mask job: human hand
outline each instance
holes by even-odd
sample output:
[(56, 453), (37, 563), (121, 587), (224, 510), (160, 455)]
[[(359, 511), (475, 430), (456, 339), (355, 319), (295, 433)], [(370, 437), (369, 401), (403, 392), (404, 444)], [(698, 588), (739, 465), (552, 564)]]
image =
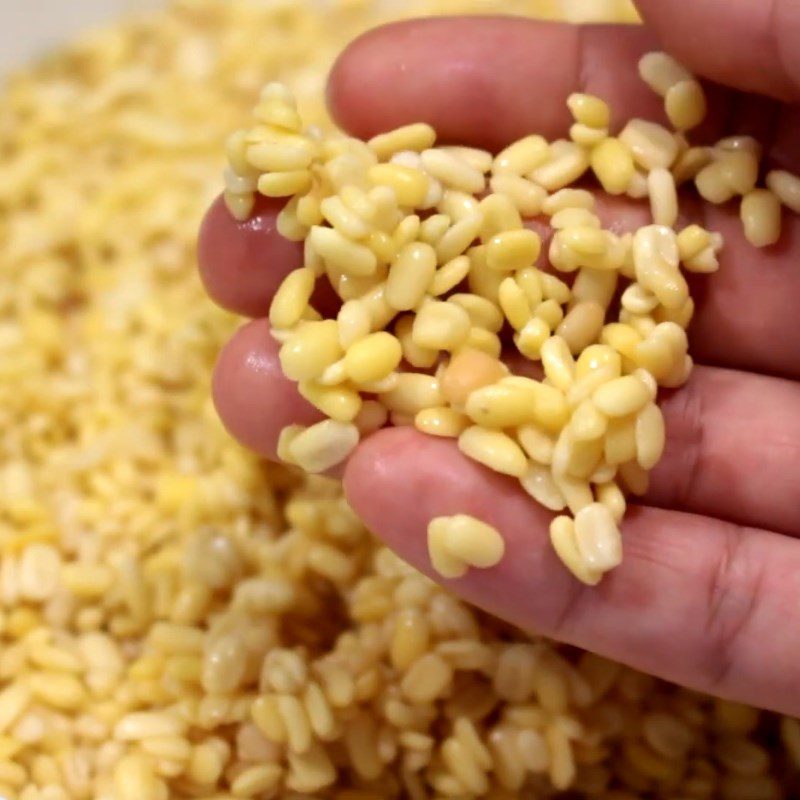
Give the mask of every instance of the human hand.
[[(781, 242), (767, 251), (754, 250), (744, 239), (735, 204), (715, 208), (685, 197), (682, 212), (726, 237), (719, 271), (693, 288), (699, 304), (690, 334), (697, 367), (688, 385), (662, 400), (669, 438), (665, 456), (652, 475), (651, 490), (623, 521), (625, 562), (594, 589), (577, 583), (553, 554), (547, 533), (550, 516), (513, 482), (461, 456), (454, 441), (428, 437), (410, 428), (383, 429), (362, 442), (342, 471), (348, 500), (370, 529), (411, 563), (434, 578), (426, 548), (426, 526), (431, 517), (469, 512), (500, 529), (506, 542), (506, 556), (498, 566), (448, 582), (453, 591), (522, 628), (582, 647), (675, 682), (748, 703), (800, 716), (800, 502), (800, 326), (795, 308), (800, 291), (800, 220), (787, 213)], [(564, 135), (571, 121), (563, 101), (573, 90), (598, 94), (610, 103), (618, 124), (634, 116), (662, 120), (661, 101), (637, 78), (636, 63), (642, 53), (662, 46), (700, 75), (743, 91), (709, 87), (710, 115), (701, 135), (752, 134), (765, 144), (770, 162), (800, 172), (800, 8), (791, 0), (731, 2), (727, 0), (641, 0), (649, 29), (595, 27), (582, 29), (509, 18), (433, 19), (389, 26), (360, 39), (341, 57), (330, 78), (330, 103), (337, 121), (362, 139), (408, 122), (431, 122), (443, 140), (497, 149), (527, 133), (540, 132), (551, 139)], [(301, 246), (282, 239), (274, 229), (279, 204), (261, 199), (251, 220), (237, 224), (218, 201), (204, 223), (200, 245), (201, 268), (209, 293), (222, 305), (255, 319), (240, 330), (223, 351), (213, 380), (219, 414), (232, 434), (254, 451), (274, 459), (278, 432), (289, 423), (310, 424), (321, 417), (282, 375), (266, 317), (272, 295), (287, 272), (301, 264)], [(645, 205), (603, 197), (598, 207), (605, 224), (634, 229), (648, 221)]]

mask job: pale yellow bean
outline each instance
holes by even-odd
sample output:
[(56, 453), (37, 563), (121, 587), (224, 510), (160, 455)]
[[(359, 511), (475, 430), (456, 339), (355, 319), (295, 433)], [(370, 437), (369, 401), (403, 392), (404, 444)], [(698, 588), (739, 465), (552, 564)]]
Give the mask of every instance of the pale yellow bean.
[(662, 412), (654, 403), (649, 403), (636, 417), (636, 458), (642, 469), (651, 470), (660, 460), (664, 450), (665, 442), (665, 425)]
[(397, 338), (386, 332), (380, 331), (363, 337), (351, 345), (344, 356), (344, 368), (348, 378), (357, 384), (364, 384), (382, 380), (392, 373), (398, 366), (402, 357), (402, 347)]
[(443, 406), (424, 409), (417, 413), (414, 420), (414, 424), (417, 429), (429, 435), (450, 438), (456, 438), (471, 424), (469, 419), (463, 414), (451, 408)]
[(419, 310), (413, 324), (412, 331), (412, 339), (417, 346), (434, 350), (455, 350), (463, 343), (469, 334), (470, 326), (469, 316), (465, 310), (456, 304), (434, 300), (429, 300)]
[(602, 385), (593, 393), (593, 400), (599, 411), (610, 417), (623, 417), (638, 413), (651, 400), (649, 388), (637, 377), (630, 375), (617, 378)]
[(579, 553), (575, 535), (575, 526), (573, 520), (567, 516), (559, 516), (552, 521), (550, 527), (550, 537), (553, 548), (566, 567), (582, 582), (589, 585), (596, 585), (600, 580), (602, 573), (596, 570), (592, 570), (585, 562)]
[(551, 472), (547, 467), (535, 462), (531, 462), (526, 473), (520, 479), (521, 486), (530, 496), (547, 509), (558, 512), (563, 510), (566, 506), (566, 501), (561, 491), (558, 487)]
[(581, 558), (590, 570), (605, 572), (618, 566), (622, 560), (622, 541), (620, 533), (611, 511), (604, 504), (595, 502), (585, 507), (576, 514), (574, 527), (576, 544)]
[(484, 465), (497, 472), (521, 478), (527, 470), (528, 462), (523, 452), (517, 443), (509, 436), (500, 431), (490, 430), (477, 426), (471, 426), (461, 433), (458, 440), (459, 449), (470, 458)]
[(766, 247), (774, 244), (780, 239), (781, 229), (781, 202), (776, 194), (766, 189), (756, 189), (746, 194), (742, 199), (740, 212), (746, 238), (754, 247)]
[(402, 247), (390, 268), (385, 290), (385, 299), (392, 308), (399, 310), (409, 310), (415, 307), (422, 301), (435, 275), (437, 260), (436, 252), (431, 245), (421, 242), (412, 242)]

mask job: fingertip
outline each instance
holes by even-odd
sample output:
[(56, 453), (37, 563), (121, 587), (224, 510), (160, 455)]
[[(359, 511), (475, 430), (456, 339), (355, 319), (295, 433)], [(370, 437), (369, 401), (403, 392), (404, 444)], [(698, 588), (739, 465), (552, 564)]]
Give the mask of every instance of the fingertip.
[(298, 395), (295, 385), (282, 374), (278, 357), (279, 345), (270, 334), (269, 325), (265, 320), (246, 323), (221, 350), (212, 379), (212, 393), (217, 412), (229, 433), (248, 449), (272, 459), (276, 458), (277, 439), (282, 428), (290, 424), (311, 424), (322, 418), (319, 412)]
[(613, 107), (615, 129), (635, 115), (664, 121), (663, 103), (638, 78), (636, 64), (641, 55), (654, 47), (654, 36), (640, 26), (576, 26), (508, 16), (441, 17), (399, 22), (368, 32), (352, 43), (335, 63), (328, 89), (328, 100), (332, 115), (346, 131), (363, 138), (409, 123), (426, 122), (434, 126), (442, 142), (456, 142), (496, 150), (525, 135), (538, 132), (550, 139), (566, 136), (572, 119), (564, 101), (574, 90), (601, 95)]
[(662, 47), (700, 76), (740, 90), (762, 93), (783, 100), (797, 100), (800, 95), (800, 60), (795, 56), (797, 37), (800, 32), (800, 15), (795, 0), (764, 2), (760, 0), (742, 0), (733, 3), (726, 0), (637, 0), (637, 6), (647, 25), (657, 36)]
[(253, 212), (246, 221), (238, 221), (230, 214), (221, 195), (216, 199), (207, 212), (201, 225), (198, 243), (198, 260), (201, 279), (210, 297), (221, 306), (236, 313), (254, 317), (266, 314), (275, 291), (287, 273), (302, 264), (302, 246), (286, 239), (277, 232), (277, 216), (283, 205), (281, 201), (258, 196)]
[[(441, 140), (496, 149), (534, 129), (547, 133), (566, 130), (570, 116), (562, 103), (537, 103), (534, 87), (547, 77), (547, 91), (566, 96), (575, 76), (569, 69), (556, 70), (548, 58), (553, 49), (564, 48), (568, 55), (567, 65), (571, 68), (578, 36), (571, 27), (510, 17), (443, 17), (398, 22), (370, 31), (353, 42), (338, 59), (331, 74), (328, 97), (331, 113), (340, 125), (354, 135), (367, 139), (378, 133), (413, 122), (426, 122), (435, 127)], [(546, 45), (540, 54), (536, 39)]]

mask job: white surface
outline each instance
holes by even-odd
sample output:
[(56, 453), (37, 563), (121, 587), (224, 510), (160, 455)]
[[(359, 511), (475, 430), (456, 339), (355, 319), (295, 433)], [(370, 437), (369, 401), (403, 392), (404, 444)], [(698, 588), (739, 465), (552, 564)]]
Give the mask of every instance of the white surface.
[(82, 31), (130, 12), (144, 9), (158, 5), (157, 0), (0, 0), (0, 73), (42, 53)]

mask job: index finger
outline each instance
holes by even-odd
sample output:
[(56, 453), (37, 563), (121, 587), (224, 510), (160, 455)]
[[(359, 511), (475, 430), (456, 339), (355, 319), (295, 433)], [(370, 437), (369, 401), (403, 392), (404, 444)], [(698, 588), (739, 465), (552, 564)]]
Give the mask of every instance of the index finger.
[[(577, 26), (500, 16), (420, 19), (392, 24), (366, 33), (347, 48), (332, 69), (328, 95), (330, 110), (339, 125), (362, 139), (411, 122), (427, 122), (436, 129), (441, 140), (496, 150), (534, 131), (550, 139), (564, 137), (572, 121), (565, 100), (572, 92), (587, 92), (604, 98), (612, 109), (612, 127), (622, 127), (632, 116), (666, 122), (662, 101), (638, 77), (637, 64), (640, 56), (658, 47), (655, 37), (644, 28), (608, 25)], [(709, 133), (720, 132), (724, 119), (726, 100), (715, 87), (710, 87)]]

